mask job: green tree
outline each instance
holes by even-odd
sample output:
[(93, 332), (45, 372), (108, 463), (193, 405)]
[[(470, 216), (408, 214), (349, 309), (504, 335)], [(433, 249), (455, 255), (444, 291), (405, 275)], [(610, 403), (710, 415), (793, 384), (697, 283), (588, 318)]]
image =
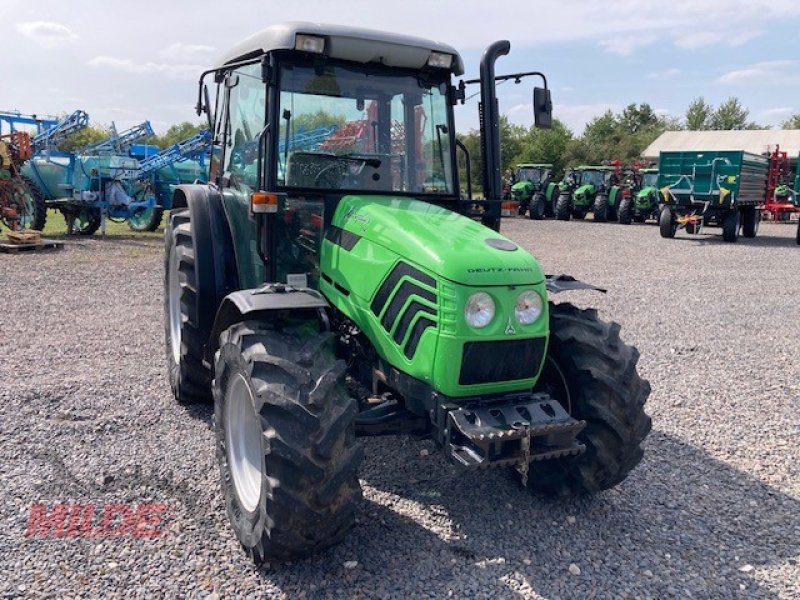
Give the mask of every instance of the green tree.
[(193, 124), (187, 121), (170, 126), (164, 134), (154, 136), (147, 141), (160, 147), (159, 148), (164, 149), (195, 135), (207, 128), (207, 123), (201, 123)]
[(87, 147), (103, 141), (109, 138), (111, 134), (110, 128), (105, 126), (90, 125), (84, 129), (76, 132), (70, 135), (62, 142), (58, 146), (61, 151), (66, 152), (80, 152)]
[(618, 125), (624, 131), (633, 134), (658, 126), (659, 122), (659, 118), (648, 103), (637, 104), (630, 104), (623, 110), (618, 119)]
[(321, 109), (314, 113), (308, 113), (300, 114), (291, 121), (296, 132), (302, 129), (307, 131), (322, 127), (340, 127), (346, 123), (346, 118), (341, 115), (334, 115)]
[(561, 172), (564, 167), (563, 158), (568, 145), (573, 137), (572, 133), (559, 119), (554, 119), (551, 129), (539, 129), (532, 127), (525, 132), (521, 139), (521, 147), (519, 152), (513, 159), (511, 167), (521, 163), (552, 163), (556, 172)]
[(710, 123), (714, 110), (713, 106), (705, 101), (703, 97), (699, 97), (692, 100), (687, 109), (685, 118), (686, 124), (686, 129), (694, 131), (702, 130), (706, 130), (710, 128)]
[(782, 123), (782, 129), (800, 129), (800, 114), (794, 114), (788, 119)]
[(738, 98), (731, 97), (719, 106), (713, 113), (710, 119), (710, 128), (716, 130), (737, 130), (758, 128), (755, 124), (748, 122), (749, 111), (742, 106)]

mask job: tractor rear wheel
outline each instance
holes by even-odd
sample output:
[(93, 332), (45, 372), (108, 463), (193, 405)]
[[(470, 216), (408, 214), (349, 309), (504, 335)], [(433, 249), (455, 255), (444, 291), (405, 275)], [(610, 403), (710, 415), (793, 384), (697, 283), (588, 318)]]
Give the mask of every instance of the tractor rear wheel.
[(723, 231), (723, 241), (733, 243), (738, 240), (740, 225), (740, 214), (737, 208), (729, 211), (727, 215), (724, 217), (722, 225)]
[(742, 235), (746, 238), (755, 238), (758, 231), (761, 217), (760, 212), (753, 206), (747, 206), (742, 209), (741, 219), (742, 223)]
[(161, 223), (163, 216), (163, 207), (157, 207), (136, 210), (128, 219), (128, 226), (132, 231), (143, 232), (153, 232), (157, 230)]
[(45, 198), (37, 186), (28, 177), (22, 177), (25, 184), (30, 195), (32, 203), (32, 218), (25, 228), (43, 231), (45, 224), (47, 215)]
[(674, 238), (677, 230), (677, 222), (671, 210), (666, 207), (662, 209), (659, 219), (660, 235), (664, 238)]
[(632, 200), (629, 196), (628, 198), (623, 198), (620, 204), (618, 216), (619, 223), (627, 225), (631, 224), (633, 217), (633, 205)]
[(198, 296), (195, 269), (195, 259), (189, 210), (172, 211), (165, 233), (165, 276), (164, 283), (165, 339), (169, 381), (176, 400), (184, 404), (209, 401), (211, 397), (211, 372), (203, 363), (203, 350), (206, 340), (197, 323), (197, 302)]
[(604, 194), (598, 194), (595, 199), (592, 209), (593, 215), (593, 220), (597, 222), (607, 222), (609, 218), (609, 198)]
[(573, 418), (586, 421), (588, 426), (576, 437), (587, 449), (578, 457), (531, 463), (528, 478), (531, 490), (557, 496), (589, 494), (608, 489), (622, 482), (643, 457), (641, 444), (651, 429), (651, 419), (644, 411), (644, 405), (651, 391), (650, 384), (639, 376), (636, 369), (639, 353), (635, 348), (624, 343), (619, 337), (620, 325), (599, 320), (595, 309), (582, 310), (569, 303), (550, 305), (550, 339), (545, 366), (535, 391), (544, 391), (560, 402)]
[(562, 194), (557, 198), (555, 213), (558, 220), (566, 221), (570, 220), (571, 214), (571, 206), (570, 196), (566, 194)]
[(533, 198), (530, 205), (529, 214), (530, 219), (536, 220), (540, 220), (544, 219), (545, 215), (545, 200), (544, 195), (540, 194), (536, 194)]
[(362, 495), (356, 471), (363, 457), (363, 450), (355, 437), (356, 400), (349, 396), (345, 387), (346, 364), (335, 357), (335, 334), (303, 331), (300, 327), (277, 330), (259, 322), (250, 321), (233, 325), (220, 335), (220, 347), (215, 356), (214, 400), (214, 428), (217, 439), (217, 453), (227, 513), (237, 537), (247, 553), (258, 563), (271, 559), (286, 560), (308, 556), (340, 542), (355, 522), (355, 512)]

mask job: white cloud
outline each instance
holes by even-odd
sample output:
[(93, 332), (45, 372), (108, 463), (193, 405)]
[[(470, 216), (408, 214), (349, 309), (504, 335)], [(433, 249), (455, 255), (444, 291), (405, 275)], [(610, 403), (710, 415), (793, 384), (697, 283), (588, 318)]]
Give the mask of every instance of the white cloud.
[(730, 85), (747, 85), (755, 83), (767, 84), (780, 82), (785, 79), (788, 69), (794, 65), (796, 61), (786, 60), (777, 60), (773, 61), (766, 61), (753, 64), (740, 69), (731, 70), (718, 77), (717, 82), (721, 84)]
[(16, 24), (16, 30), (23, 35), (33, 40), (43, 47), (50, 48), (69, 43), (77, 40), (79, 36), (75, 34), (67, 27), (59, 23), (44, 21), (32, 21), (30, 22), (21, 22)]
[(800, 112), (792, 107), (778, 107), (759, 111), (756, 115), (756, 121), (768, 125), (780, 125), (794, 115)]
[(203, 61), (208, 58), (215, 50), (214, 46), (185, 44), (177, 42), (159, 51), (160, 56), (166, 59), (179, 62)]
[(203, 66), (196, 64), (167, 64), (151, 62), (136, 62), (130, 59), (126, 59), (108, 56), (97, 56), (88, 61), (87, 65), (93, 67), (102, 67), (134, 73), (141, 74), (162, 74), (175, 79), (193, 79), (203, 70)]
[(681, 70), (677, 68), (670, 68), (663, 71), (654, 71), (647, 74), (648, 79), (657, 79), (672, 78), (677, 76), (681, 74)]
[(626, 57), (633, 55), (636, 50), (650, 45), (656, 42), (659, 38), (654, 34), (645, 34), (637, 36), (627, 35), (618, 36), (602, 40), (599, 43), (605, 50), (611, 53)]

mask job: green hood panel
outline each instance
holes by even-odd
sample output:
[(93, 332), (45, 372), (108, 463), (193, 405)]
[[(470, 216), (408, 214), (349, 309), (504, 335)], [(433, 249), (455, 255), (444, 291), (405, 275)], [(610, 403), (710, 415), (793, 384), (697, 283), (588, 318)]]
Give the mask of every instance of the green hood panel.
[(407, 198), (379, 196), (346, 196), (341, 200), (333, 217), (333, 225), (377, 245), (433, 274), (456, 283), (471, 286), (527, 285), (541, 283), (544, 277), (539, 265), (530, 254), (500, 234), (466, 217), (429, 203)]

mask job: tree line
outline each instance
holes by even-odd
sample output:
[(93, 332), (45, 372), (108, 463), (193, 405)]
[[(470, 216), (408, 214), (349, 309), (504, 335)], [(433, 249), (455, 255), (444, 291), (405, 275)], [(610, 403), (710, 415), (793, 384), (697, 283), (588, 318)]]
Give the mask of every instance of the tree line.
[[(112, 133), (111, 127), (103, 125), (91, 125), (86, 128), (68, 136), (66, 140), (59, 145), (59, 149), (65, 152), (79, 152), (90, 146), (102, 142), (110, 137)], [(170, 126), (164, 134), (151, 136), (138, 141), (137, 143), (155, 145), (162, 150), (195, 135), (208, 127), (205, 123), (194, 124), (187, 121)]]
[[(504, 171), (522, 163), (551, 163), (558, 175), (567, 168), (581, 164), (596, 165), (613, 160), (619, 160), (626, 164), (638, 159), (646, 148), (665, 131), (680, 130), (735, 130), (767, 128), (750, 120), (750, 113), (735, 96), (715, 107), (700, 96), (691, 101), (682, 117), (658, 115), (648, 103), (632, 104), (617, 112), (609, 110), (588, 122), (582, 135), (576, 135), (560, 120), (554, 119), (552, 128), (547, 130), (511, 124), (505, 116), (500, 117), (501, 152)], [(473, 188), (480, 190), (482, 186), (482, 174), (480, 168), (480, 133), (474, 129), (458, 136), (470, 151)], [(800, 129), (800, 114), (795, 114), (781, 125), (785, 129)], [(465, 159), (459, 156), (460, 179), (465, 182)]]

